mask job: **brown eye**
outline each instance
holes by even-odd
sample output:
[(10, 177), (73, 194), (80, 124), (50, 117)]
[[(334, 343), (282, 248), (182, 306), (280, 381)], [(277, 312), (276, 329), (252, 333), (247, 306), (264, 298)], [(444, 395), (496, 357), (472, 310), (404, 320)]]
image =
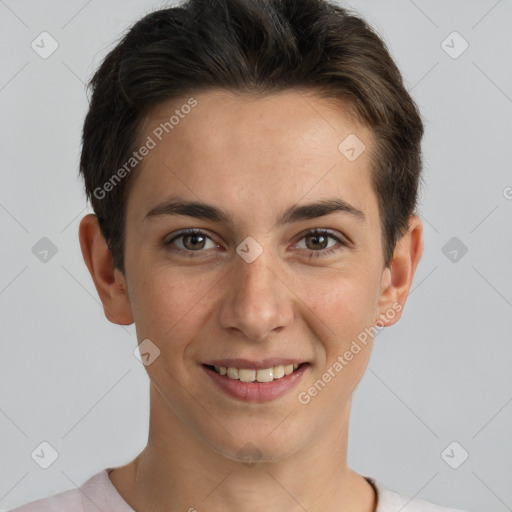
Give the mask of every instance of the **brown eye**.
[(331, 231), (323, 229), (314, 229), (303, 235), (296, 247), (297, 249), (305, 250), (309, 258), (326, 256), (339, 251), (343, 248), (349, 246), (348, 242), (344, 241), (342, 237), (335, 236)]
[(322, 234), (311, 234), (304, 237), (306, 241), (306, 247), (313, 250), (318, 249), (326, 249), (329, 237)]
[(191, 250), (204, 248), (205, 242), (205, 237), (202, 235), (190, 234), (192, 235), (185, 235), (181, 237), (184, 248)]
[[(195, 253), (205, 252), (203, 249), (217, 248), (217, 244), (207, 235), (203, 232), (199, 230), (195, 230), (191, 229), (180, 233), (164, 243), (165, 246), (169, 247), (176, 246), (175, 251), (185, 253)], [(209, 247), (206, 245), (210, 243)]]

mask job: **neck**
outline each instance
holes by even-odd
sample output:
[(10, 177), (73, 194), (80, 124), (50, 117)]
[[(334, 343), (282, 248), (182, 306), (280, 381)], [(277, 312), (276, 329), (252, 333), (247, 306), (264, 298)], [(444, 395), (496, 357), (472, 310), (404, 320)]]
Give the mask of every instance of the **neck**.
[[(170, 510), (235, 512), (241, 510), (248, 512), (261, 511), (263, 503), (267, 512), (297, 512), (321, 510), (325, 512), (343, 510), (362, 512), (373, 512), (375, 508), (375, 498), (373, 489), (365, 479), (347, 467), (346, 458), (350, 402), (346, 407), (339, 424), (331, 425), (293, 453), (279, 460), (260, 460), (252, 464), (226, 457), (213, 449), (174, 416), (157, 390), (151, 385), (151, 407), (149, 436), (147, 446), (132, 462), (111, 472), (109, 478), (126, 502), (137, 512), (166, 512)], [(165, 411), (169, 414), (158, 414), (154, 411)]]

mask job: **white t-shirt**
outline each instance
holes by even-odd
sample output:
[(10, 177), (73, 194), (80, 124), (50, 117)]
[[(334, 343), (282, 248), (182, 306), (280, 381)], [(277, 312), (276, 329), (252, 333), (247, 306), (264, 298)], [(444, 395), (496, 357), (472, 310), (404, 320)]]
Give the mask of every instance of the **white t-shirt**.
[[(108, 476), (112, 468), (107, 468), (92, 476), (79, 488), (62, 492), (51, 497), (34, 501), (13, 510), (10, 512), (95, 512), (99, 510), (111, 512), (135, 512), (124, 500), (113, 485)], [(417, 499), (409, 499), (389, 490), (384, 488), (373, 479), (366, 477), (367, 479), (377, 491), (378, 501), (376, 512), (463, 512), (459, 510), (445, 508)]]

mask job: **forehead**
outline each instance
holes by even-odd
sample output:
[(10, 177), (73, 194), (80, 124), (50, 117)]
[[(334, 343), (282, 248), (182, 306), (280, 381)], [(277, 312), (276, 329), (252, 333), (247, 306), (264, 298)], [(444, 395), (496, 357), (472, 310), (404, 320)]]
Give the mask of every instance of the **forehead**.
[(349, 197), (358, 209), (373, 209), (376, 205), (376, 199), (371, 189), (368, 168), (372, 135), (370, 130), (349, 115), (341, 102), (336, 103), (299, 91), (288, 91), (263, 97), (213, 90), (188, 97), (159, 105), (147, 116), (141, 130), (141, 144), (150, 136), (156, 145), (142, 161), (129, 201), (145, 207), (151, 206), (171, 195), (181, 194), (188, 199), (215, 203), (221, 200), (227, 205), (256, 208), (260, 214), (263, 208), (298, 202), (307, 195), (319, 197), (342, 195), (345, 200)]

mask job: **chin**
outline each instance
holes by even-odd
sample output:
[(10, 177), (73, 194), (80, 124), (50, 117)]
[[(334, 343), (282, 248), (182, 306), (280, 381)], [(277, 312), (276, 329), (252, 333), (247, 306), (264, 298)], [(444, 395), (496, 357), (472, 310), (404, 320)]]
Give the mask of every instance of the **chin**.
[(222, 434), (212, 439), (210, 430), (207, 443), (215, 452), (230, 460), (242, 463), (249, 467), (258, 462), (277, 462), (288, 458), (306, 444), (303, 429), (291, 428), (291, 424), (283, 425), (285, 415), (276, 421), (261, 421), (261, 428), (256, 428), (253, 421), (249, 426), (246, 422), (237, 426), (227, 424), (223, 424), (229, 434), (220, 428)]

